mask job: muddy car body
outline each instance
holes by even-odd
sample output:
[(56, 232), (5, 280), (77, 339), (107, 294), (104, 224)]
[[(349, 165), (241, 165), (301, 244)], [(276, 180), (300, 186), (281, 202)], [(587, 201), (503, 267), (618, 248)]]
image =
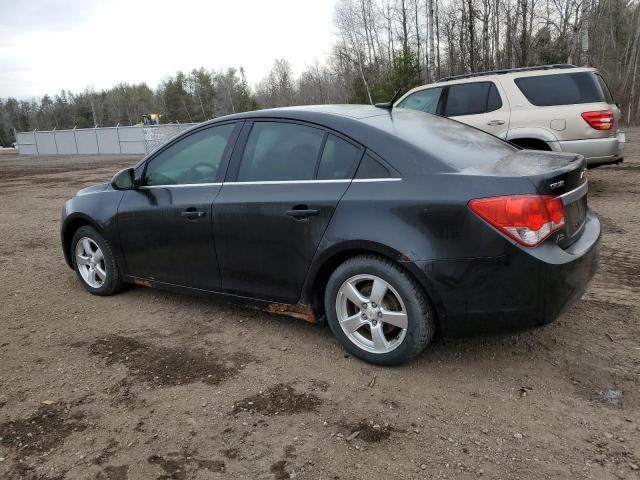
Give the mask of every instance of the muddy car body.
[[(424, 349), (437, 330), (446, 335), (532, 327), (549, 322), (584, 291), (597, 266), (600, 223), (588, 207), (584, 158), (574, 154), (522, 151), (490, 135), (451, 120), (404, 109), (385, 110), (367, 106), (320, 106), (268, 110), (234, 115), (207, 122), (175, 138), (131, 168), (116, 174), (112, 183), (85, 188), (64, 205), (61, 234), (64, 256), (90, 293), (111, 294), (125, 282), (217, 296), (312, 321), (325, 318), (345, 348), (367, 361), (383, 364), (404, 363)], [(218, 152), (207, 166), (210, 151)]]

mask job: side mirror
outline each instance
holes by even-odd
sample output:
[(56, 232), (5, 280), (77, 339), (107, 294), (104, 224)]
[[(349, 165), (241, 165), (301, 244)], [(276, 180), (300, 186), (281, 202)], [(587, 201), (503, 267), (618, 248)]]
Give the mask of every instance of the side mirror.
[(134, 168), (128, 168), (120, 171), (113, 176), (111, 183), (112, 188), (116, 190), (133, 190), (135, 187)]

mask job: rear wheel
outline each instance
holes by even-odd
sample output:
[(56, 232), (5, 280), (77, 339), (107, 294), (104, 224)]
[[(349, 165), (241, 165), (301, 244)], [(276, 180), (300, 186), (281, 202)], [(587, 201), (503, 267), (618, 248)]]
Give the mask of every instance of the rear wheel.
[(83, 226), (77, 230), (72, 239), (71, 246), (71, 252), (74, 268), (79, 279), (86, 290), (93, 294), (104, 296), (113, 294), (121, 289), (120, 273), (112, 251), (109, 245), (96, 229), (90, 226)]
[(350, 353), (368, 362), (383, 365), (395, 365), (407, 362), (423, 351), (435, 333), (435, 323), (432, 309), (422, 288), (411, 275), (392, 261), (373, 255), (363, 255), (348, 260), (337, 268), (330, 278), (325, 293), (325, 308), (330, 328), (340, 342)]

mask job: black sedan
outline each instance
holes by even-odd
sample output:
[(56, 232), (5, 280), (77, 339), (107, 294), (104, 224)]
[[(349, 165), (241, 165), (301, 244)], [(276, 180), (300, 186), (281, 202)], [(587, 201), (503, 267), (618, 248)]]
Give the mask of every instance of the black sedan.
[(209, 121), (179, 135), (132, 167), (116, 174), (111, 183), (83, 189), (64, 206), (61, 233), (64, 255), (87, 291), (101, 296), (115, 293), (127, 282), (186, 292), (218, 295), (226, 299), (313, 322), (326, 320), (336, 337), (349, 352), (367, 361), (387, 365), (404, 363), (422, 352), (437, 332), (448, 335), (533, 327), (554, 320), (566, 306), (581, 296), (597, 267), (600, 222), (588, 207), (584, 158), (575, 155), (520, 150), (496, 138), (457, 122), (414, 111), (351, 105), (285, 108), (238, 114)]

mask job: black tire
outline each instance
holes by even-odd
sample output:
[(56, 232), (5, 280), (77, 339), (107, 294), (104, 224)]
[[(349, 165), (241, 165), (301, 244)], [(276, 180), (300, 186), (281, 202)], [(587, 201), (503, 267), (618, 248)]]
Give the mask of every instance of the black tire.
[[(83, 226), (76, 231), (71, 241), (70, 252), (74, 269), (81, 283), (86, 290), (94, 295), (105, 296), (111, 295), (118, 292), (122, 287), (120, 272), (111, 248), (109, 244), (95, 228), (91, 226)], [(97, 287), (90, 285), (83, 277), (80, 271), (76, 254), (76, 248), (79, 241), (84, 238), (91, 239), (100, 249), (103, 255), (103, 259), (102, 264), (106, 273), (106, 277), (101, 285)]]
[[(330, 277), (325, 292), (325, 310), (328, 323), (333, 333), (346, 350), (355, 356), (369, 363), (388, 366), (402, 364), (408, 362), (424, 351), (434, 336), (436, 328), (436, 324), (434, 312), (424, 290), (412, 275), (394, 262), (385, 258), (372, 254), (354, 257), (346, 261), (337, 268)], [(336, 305), (338, 293), (344, 282), (357, 275), (375, 275), (383, 280), (393, 287), (403, 301), (407, 315), (407, 326), (406, 333), (400, 344), (392, 351), (385, 353), (376, 353), (370, 352), (360, 347), (346, 335), (339, 323)]]

